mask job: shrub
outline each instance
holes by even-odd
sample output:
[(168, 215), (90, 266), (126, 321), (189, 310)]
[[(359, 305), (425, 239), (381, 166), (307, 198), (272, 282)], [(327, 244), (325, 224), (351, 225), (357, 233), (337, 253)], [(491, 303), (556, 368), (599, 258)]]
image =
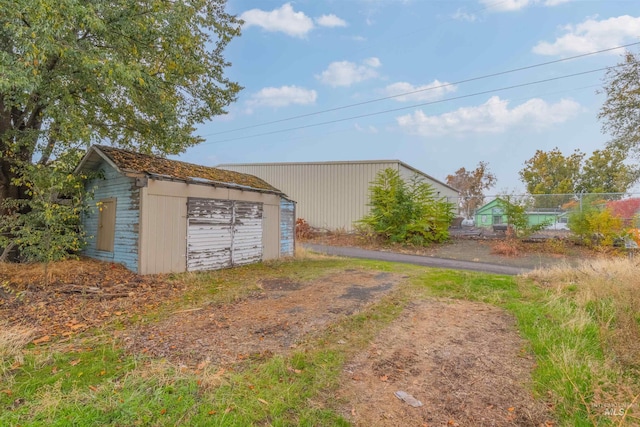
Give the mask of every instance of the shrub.
[(584, 203), (582, 209), (573, 212), (569, 217), (568, 227), (582, 242), (588, 246), (612, 246), (616, 240), (625, 234), (623, 227), (623, 222), (621, 218), (614, 216), (611, 210), (601, 204), (592, 204)]
[(398, 243), (407, 243), (418, 246), (423, 246), (433, 242), (442, 242), (448, 240), (449, 236), (448, 228), (453, 218), (453, 206), (442, 199), (435, 197), (435, 192), (432, 187), (417, 176), (412, 177), (408, 183), (401, 178), (397, 170), (389, 168), (379, 172), (369, 188), (371, 213), (357, 222), (361, 227), (386, 241)]
[(313, 237), (313, 231), (311, 227), (305, 219), (299, 217), (296, 221), (295, 232), (297, 239), (308, 239)]

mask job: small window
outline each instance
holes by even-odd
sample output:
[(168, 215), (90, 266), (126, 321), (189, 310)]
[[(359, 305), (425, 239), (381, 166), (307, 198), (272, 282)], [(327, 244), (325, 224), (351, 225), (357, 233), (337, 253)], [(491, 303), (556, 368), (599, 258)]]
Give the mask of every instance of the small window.
[(568, 217), (564, 216), (566, 217), (559, 217), (558, 219), (558, 223), (564, 224), (568, 224)]
[(501, 215), (494, 215), (493, 218), (493, 223), (494, 225), (498, 225), (503, 223), (503, 216)]
[(114, 246), (115, 225), (116, 215), (116, 198), (102, 199), (98, 204), (99, 209), (98, 224), (96, 247), (97, 250), (113, 252)]

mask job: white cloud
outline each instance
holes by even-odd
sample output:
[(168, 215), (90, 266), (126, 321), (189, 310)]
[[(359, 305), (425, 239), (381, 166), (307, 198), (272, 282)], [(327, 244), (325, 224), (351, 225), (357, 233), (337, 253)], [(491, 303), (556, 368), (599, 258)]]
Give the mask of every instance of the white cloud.
[(446, 82), (440, 82), (439, 80), (435, 80), (431, 83), (420, 86), (413, 86), (412, 84), (405, 82), (398, 82), (387, 86), (383, 91), (389, 96), (393, 96), (406, 93), (409, 95), (395, 97), (396, 100), (401, 102), (414, 101), (428, 101), (440, 99), (448, 93), (457, 91), (457, 87)]
[(378, 73), (375, 69), (381, 66), (381, 62), (378, 58), (372, 57), (364, 60), (360, 65), (349, 61), (344, 61), (332, 62), (321, 74), (315, 76), (323, 83), (334, 87), (343, 86), (351, 86), (352, 84), (377, 77)]
[(545, 6), (555, 6), (573, 1), (574, 0), (546, 0), (544, 3)]
[[(313, 20), (303, 12), (295, 12), (291, 3), (285, 3), (279, 8), (270, 11), (266, 11), (259, 9), (252, 9), (244, 12), (239, 16), (244, 22), (245, 27), (257, 26), (271, 32), (282, 32), (290, 36), (303, 38), (311, 31), (315, 28)], [(315, 18), (316, 23), (321, 26), (328, 27), (343, 27), (347, 26), (347, 22), (332, 13)]]
[(532, 99), (509, 110), (509, 101), (493, 96), (486, 103), (473, 107), (464, 107), (454, 111), (436, 116), (428, 116), (421, 110), (414, 113), (396, 118), (398, 125), (411, 133), (426, 137), (449, 135), (460, 135), (484, 133), (502, 133), (516, 126), (525, 126), (540, 129), (555, 124), (565, 122), (577, 114), (582, 109), (579, 103), (565, 98), (554, 104), (550, 104), (539, 98)]
[(544, 0), (546, 1), (538, 0), (506, 0), (496, 3), (496, 0), (480, 0), (480, 3), (490, 9), (498, 11), (513, 11), (520, 10), (529, 6), (536, 4), (541, 4), (545, 6), (551, 7), (555, 6), (572, 1), (574, 0)]
[(355, 127), (355, 128), (358, 132), (370, 134), (376, 134), (379, 132), (377, 128), (376, 127), (372, 125), (366, 126), (362, 126), (357, 123), (356, 122)]
[[(554, 43), (540, 42), (533, 48), (533, 52), (542, 55), (566, 55), (586, 53), (613, 47), (635, 41), (640, 37), (640, 17), (626, 15), (602, 20), (588, 19), (580, 24), (563, 26), (566, 33), (562, 36), (557, 38)], [(610, 51), (615, 55), (620, 52)]]
[(267, 87), (252, 95), (247, 104), (251, 106), (260, 106), (283, 107), (293, 104), (300, 105), (314, 104), (317, 98), (317, 94), (315, 90), (310, 90), (295, 86), (283, 86), (281, 87)]
[(270, 11), (265, 11), (258, 9), (253, 9), (243, 12), (239, 18), (245, 21), (244, 27), (258, 26), (268, 31), (277, 32), (282, 32), (291, 36), (299, 37), (303, 37), (314, 28), (313, 21), (302, 12), (295, 12), (290, 3), (286, 3), (281, 8)]
[(459, 8), (456, 12), (455, 14), (451, 15), (452, 18), (456, 20), (471, 22), (475, 22), (478, 19), (476, 15), (472, 13), (468, 13)]
[(323, 15), (315, 19), (316, 23), (321, 26), (330, 27), (347, 27), (347, 22), (333, 14)]

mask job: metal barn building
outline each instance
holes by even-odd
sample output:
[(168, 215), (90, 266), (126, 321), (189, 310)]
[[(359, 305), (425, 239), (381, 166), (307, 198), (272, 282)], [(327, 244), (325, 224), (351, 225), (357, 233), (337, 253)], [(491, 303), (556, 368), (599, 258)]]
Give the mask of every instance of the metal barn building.
[(343, 229), (349, 231), (353, 229), (353, 223), (369, 213), (369, 186), (378, 172), (387, 168), (392, 168), (398, 171), (403, 179), (407, 180), (416, 174), (433, 187), (438, 196), (448, 198), (452, 203), (456, 203), (459, 193), (456, 189), (398, 160), (379, 160), (377, 161), (349, 161), (327, 162), (231, 164), (221, 164), (218, 168), (255, 175), (282, 190), (296, 201), (296, 217), (305, 219), (312, 227), (330, 230)]
[(295, 204), (280, 191), (264, 181), (251, 175), (191, 164), (104, 146), (92, 146), (88, 151), (76, 169), (76, 173), (88, 173), (93, 177), (86, 182), (86, 188), (94, 194), (94, 205), (83, 218), (83, 225), (90, 238), (84, 254), (90, 257), (124, 264), (129, 269), (140, 274), (148, 274), (216, 269), (294, 255)]

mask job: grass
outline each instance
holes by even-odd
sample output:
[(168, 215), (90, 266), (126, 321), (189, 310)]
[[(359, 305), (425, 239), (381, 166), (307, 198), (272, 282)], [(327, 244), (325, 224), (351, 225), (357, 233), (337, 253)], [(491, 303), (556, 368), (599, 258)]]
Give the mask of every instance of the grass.
[[(184, 298), (171, 305), (170, 309), (186, 309), (204, 304), (223, 304), (244, 298), (257, 289), (257, 278), (290, 278), (299, 281), (312, 280), (337, 271), (355, 267), (408, 274), (408, 283), (366, 310), (329, 326), (323, 333), (302, 343), (293, 354), (248, 361), (228, 371), (212, 365), (188, 369), (160, 360), (125, 354), (120, 343), (111, 337), (109, 326), (63, 344), (30, 345), (34, 331), (0, 325), (0, 425), (200, 425), (204, 426), (291, 425), (350, 425), (336, 409), (341, 405), (332, 398), (345, 362), (367, 346), (385, 326), (402, 314), (404, 308), (411, 300), (438, 297), (471, 300), (499, 306), (513, 313), (520, 331), (536, 360), (533, 394), (549, 403), (561, 426), (611, 425), (638, 425), (638, 417), (640, 318), (638, 266), (629, 261), (601, 264), (594, 262), (578, 267), (536, 272), (522, 278), (433, 269), (374, 261), (334, 259), (303, 254), (298, 261), (280, 261), (209, 273), (178, 275), (173, 278), (185, 286)], [(148, 313), (147, 322), (168, 315), (170, 310)]]

